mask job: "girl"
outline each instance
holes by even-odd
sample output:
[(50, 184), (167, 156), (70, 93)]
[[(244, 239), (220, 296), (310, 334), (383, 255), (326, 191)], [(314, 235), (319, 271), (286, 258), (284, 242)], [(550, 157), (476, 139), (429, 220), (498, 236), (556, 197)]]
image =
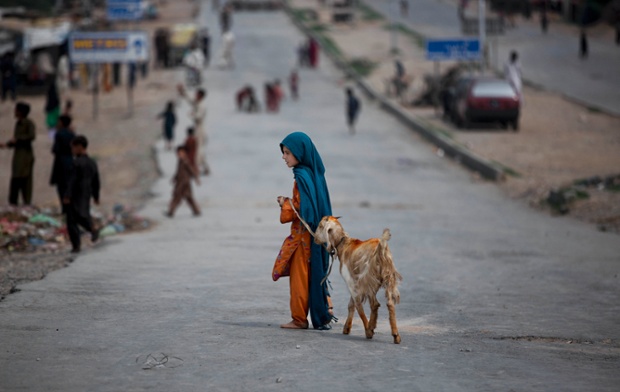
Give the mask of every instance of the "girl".
[(174, 104), (172, 101), (168, 101), (165, 111), (159, 114), (158, 118), (164, 118), (163, 129), (163, 135), (166, 142), (166, 149), (170, 151), (172, 141), (174, 138), (174, 128), (176, 121), (176, 117), (174, 111)]
[(311, 229), (315, 230), (323, 216), (331, 215), (331, 205), (328, 189), (324, 176), (325, 170), (320, 156), (309, 136), (301, 132), (294, 132), (287, 136), (280, 145), (284, 160), (287, 166), (293, 169), (295, 179), (292, 199), (282, 196), (277, 197), (277, 201), (281, 209), (280, 222), (285, 223), (292, 222), (290, 236), (285, 239), (273, 269), (272, 276), (274, 281), (283, 276), (290, 276), (290, 304), (292, 319), (289, 323), (281, 325), (281, 328), (292, 329), (308, 329), (307, 315), (309, 310), (313, 328), (323, 330), (330, 329), (330, 323), (333, 318), (331, 303), (326, 283), (321, 284), (327, 272), (329, 261), (329, 255), (322, 246), (314, 243), (309, 232), (304, 228), (295, 211), (307, 222)]

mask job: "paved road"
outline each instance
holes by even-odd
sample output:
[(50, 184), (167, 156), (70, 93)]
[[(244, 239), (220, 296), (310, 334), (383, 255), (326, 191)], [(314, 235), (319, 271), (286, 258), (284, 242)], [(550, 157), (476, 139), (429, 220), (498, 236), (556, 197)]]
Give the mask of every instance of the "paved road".
[[(160, 163), (166, 175), (154, 187), (155, 196), (143, 213), (162, 222), (154, 231), (105, 240), (105, 244), (80, 256), (70, 268), (56, 271), (41, 281), (21, 286), (22, 291), (0, 302), (0, 383), (2, 391), (314, 391), (318, 390), (373, 391), (616, 391), (619, 383), (620, 340), (619, 237), (594, 231), (590, 226), (565, 218), (551, 218), (507, 199), (494, 185), (475, 181), (456, 164), (436, 156), (432, 148), (368, 101), (364, 101), (358, 135), (349, 136), (344, 125), (340, 75), (324, 61), (318, 71), (302, 71), (301, 102), (285, 102), (279, 115), (235, 113), (231, 91), (248, 81), (258, 86), (267, 78), (284, 77), (292, 65), (294, 47), (302, 38), (282, 13), (235, 14), (238, 67), (232, 72), (210, 69), (207, 73), (209, 89), (209, 154), (213, 173), (197, 191), (204, 216), (194, 219), (186, 207), (171, 221), (160, 216), (169, 198), (173, 156), (160, 148)], [(341, 335), (339, 324), (331, 332), (279, 330), (278, 324), (288, 321), (288, 281), (272, 282), (269, 273), (288, 226), (279, 224), (276, 195), (291, 193), (292, 174), (281, 161), (278, 144), (288, 132), (302, 128), (313, 137), (325, 161), (334, 209), (351, 235), (362, 238), (379, 235), (385, 226), (392, 228), (391, 248), (404, 281), (401, 287), (402, 303), (396, 308), (403, 344), (393, 345), (382, 306), (377, 335), (368, 342), (357, 320), (350, 336)], [(336, 315), (344, 318), (348, 299), (343, 281), (335, 272), (332, 279)], [(170, 356), (165, 366), (143, 370), (149, 354), (161, 359), (163, 353)]]
[[(542, 34), (539, 27), (530, 23), (520, 23), (517, 28), (507, 30), (506, 34), (497, 38), (497, 59), (496, 68), (500, 69), (512, 50), (517, 50), (520, 55), (525, 79), (548, 90), (558, 92), (594, 108), (601, 108), (610, 113), (620, 115), (620, 62), (620, 48), (611, 41), (589, 38), (589, 58), (585, 60), (578, 59), (578, 38), (576, 29), (561, 28), (551, 25), (548, 34)], [(411, 2), (409, 17), (396, 19), (424, 35), (431, 38), (462, 37), (456, 6), (456, 2), (443, 0), (416, 0)], [(386, 15), (392, 15), (391, 0), (377, 0), (369, 3)]]

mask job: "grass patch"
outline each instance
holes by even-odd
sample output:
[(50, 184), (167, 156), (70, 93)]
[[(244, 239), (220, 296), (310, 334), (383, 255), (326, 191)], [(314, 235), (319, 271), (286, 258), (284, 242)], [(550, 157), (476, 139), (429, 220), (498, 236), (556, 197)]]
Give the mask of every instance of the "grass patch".
[(327, 32), (329, 29), (329, 27), (327, 25), (319, 23), (309, 26), (308, 28), (312, 31), (319, 34)]
[(339, 56), (342, 56), (342, 52), (336, 43), (328, 36), (324, 34), (319, 33), (316, 35), (318, 35), (322, 48), (326, 51)]
[(504, 174), (517, 178), (521, 178), (522, 176), (520, 173), (510, 167), (509, 167), (505, 165), (500, 162), (492, 160), (491, 162), (500, 167), (502, 170)]
[(365, 58), (357, 58), (350, 60), (348, 64), (359, 76), (366, 77), (372, 73), (377, 66), (377, 63), (371, 61)]
[(312, 16), (316, 14), (316, 13), (313, 9), (309, 8), (292, 8), (291, 13), (294, 19), (302, 23), (303, 23), (309, 22), (314, 20), (316, 19)]
[(363, 3), (359, 2), (358, 8), (361, 14), (361, 19), (365, 21), (377, 21), (382, 20), (384, 19), (383, 15), (376, 11), (372, 8)]

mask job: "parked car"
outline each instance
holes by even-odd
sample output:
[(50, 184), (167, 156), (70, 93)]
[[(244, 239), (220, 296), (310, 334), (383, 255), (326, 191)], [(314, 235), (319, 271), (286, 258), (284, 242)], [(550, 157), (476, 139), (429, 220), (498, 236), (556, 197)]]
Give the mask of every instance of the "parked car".
[(465, 77), (456, 81), (452, 88), (448, 89), (444, 98), (444, 111), (458, 127), (467, 128), (473, 123), (492, 122), (499, 123), (504, 127), (511, 125), (514, 130), (519, 130), (520, 98), (518, 94), (508, 81), (501, 79), (486, 77)]

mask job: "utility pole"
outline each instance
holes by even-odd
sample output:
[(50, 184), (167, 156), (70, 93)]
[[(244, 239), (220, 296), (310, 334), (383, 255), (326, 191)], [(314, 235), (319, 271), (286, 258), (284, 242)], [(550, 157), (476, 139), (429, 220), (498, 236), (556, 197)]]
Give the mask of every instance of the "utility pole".
[(486, 44), (486, 0), (479, 0), (479, 8), (478, 12), (479, 24), (479, 41), (481, 53), (482, 54), (481, 59), (481, 68), (484, 73), (486, 62), (486, 52), (485, 48)]

